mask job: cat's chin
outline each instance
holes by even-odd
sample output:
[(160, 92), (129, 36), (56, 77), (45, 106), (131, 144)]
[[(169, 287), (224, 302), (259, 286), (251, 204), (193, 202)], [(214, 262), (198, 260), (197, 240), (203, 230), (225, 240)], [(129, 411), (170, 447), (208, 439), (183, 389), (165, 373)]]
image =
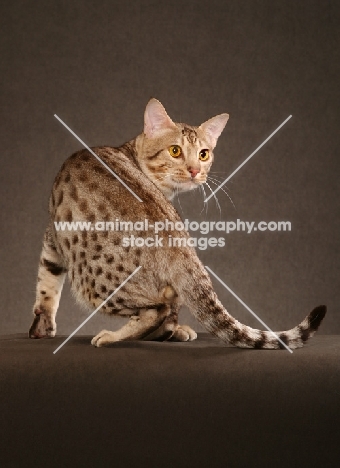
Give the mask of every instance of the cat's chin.
[(171, 197), (171, 200), (175, 194), (178, 193), (182, 193), (194, 190), (198, 188), (199, 186), (203, 184), (203, 182), (201, 182), (190, 180), (186, 180), (188, 181), (175, 182), (173, 185), (173, 193)]
[(186, 180), (188, 181), (180, 182), (175, 182), (174, 185), (174, 189), (175, 191), (184, 192), (192, 190), (196, 188), (200, 185), (201, 185), (200, 183), (192, 181), (193, 180)]
[(175, 182), (172, 186), (171, 188), (164, 189), (163, 187), (159, 187), (168, 200), (173, 200), (173, 199), (176, 194), (191, 191), (198, 188), (203, 183), (201, 182), (199, 183), (191, 181), (187, 181), (185, 182)]

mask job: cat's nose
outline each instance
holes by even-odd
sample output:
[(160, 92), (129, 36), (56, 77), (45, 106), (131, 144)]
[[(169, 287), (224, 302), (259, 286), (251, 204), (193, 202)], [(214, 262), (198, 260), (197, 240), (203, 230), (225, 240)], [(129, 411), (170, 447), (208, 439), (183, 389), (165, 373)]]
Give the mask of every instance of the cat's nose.
[(188, 170), (190, 173), (192, 178), (194, 178), (200, 171), (200, 169), (193, 168), (189, 167)]

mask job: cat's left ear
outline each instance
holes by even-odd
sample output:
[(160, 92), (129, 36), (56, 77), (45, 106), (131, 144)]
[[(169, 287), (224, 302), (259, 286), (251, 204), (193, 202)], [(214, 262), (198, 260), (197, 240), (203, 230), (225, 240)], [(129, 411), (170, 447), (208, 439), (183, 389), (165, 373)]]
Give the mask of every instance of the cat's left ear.
[(199, 128), (205, 133), (206, 137), (212, 146), (212, 148), (215, 148), (218, 139), (226, 125), (229, 118), (228, 114), (224, 113), (216, 116), (201, 124)]
[(148, 138), (152, 138), (165, 131), (177, 129), (175, 124), (168, 115), (165, 109), (161, 103), (157, 99), (153, 98), (148, 102), (145, 110), (144, 117), (144, 133)]

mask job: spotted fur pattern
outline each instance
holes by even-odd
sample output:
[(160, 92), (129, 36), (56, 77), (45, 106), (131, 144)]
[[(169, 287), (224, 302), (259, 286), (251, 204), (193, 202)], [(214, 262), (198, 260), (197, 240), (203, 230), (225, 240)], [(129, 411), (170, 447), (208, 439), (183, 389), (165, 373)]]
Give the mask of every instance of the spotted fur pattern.
[[(163, 247), (123, 247), (121, 238), (132, 235), (143, 237), (153, 236), (154, 232), (88, 231), (56, 231), (53, 221), (112, 221), (116, 219), (135, 222), (147, 219), (151, 222), (166, 220), (174, 222), (182, 221), (170, 201), (176, 191), (185, 191), (193, 189), (205, 182), (213, 160), (213, 149), (228, 119), (227, 113), (217, 116), (197, 127), (172, 122), (159, 102), (154, 99), (149, 102), (145, 112), (144, 132), (135, 139), (118, 148), (106, 147), (92, 149), (142, 200), (142, 204), (85, 149), (75, 153), (64, 163), (54, 182), (49, 204), (50, 222), (45, 233), (38, 274), (37, 293), (33, 310), (34, 319), (28, 335), (32, 338), (53, 337), (56, 332), (56, 314), (65, 277), (68, 275), (72, 290), (79, 302), (91, 308), (97, 307), (139, 266), (143, 267), (101, 308), (106, 314), (130, 316), (128, 323), (116, 332), (104, 330), (91, 340), (94, 346), (103, 346), (116, 341), (141, 339), (154, 340), (194, 340), (197, 335), (190, 327), (178, 324), (178, 311), (182, 304), (187, 305), (197, 319), (211, 332), (226, 342), (239, 347), (279, 349), (283, 346), (271, 333), (253, 329), (240, 323), (227, 312), (216, 296), (209, 277), (192, 247), (167, 247), (167, 231), (160, 232), (159, 236), (164, 239)], [(282, 341), (292, 348), (300, 347), (317, 329), (325, 313), (325, 307), (320, 305), (300, 325), (289, 331), (277, 332)], [(180, 157), (172, 157), (169, 148), (175, 144), (181, 148)], [(198, 156), (202, 150), (208, 150), (209, 158), (202, 162)], [(188, 232), (176, 231), (176, 237), (188, 238)]]

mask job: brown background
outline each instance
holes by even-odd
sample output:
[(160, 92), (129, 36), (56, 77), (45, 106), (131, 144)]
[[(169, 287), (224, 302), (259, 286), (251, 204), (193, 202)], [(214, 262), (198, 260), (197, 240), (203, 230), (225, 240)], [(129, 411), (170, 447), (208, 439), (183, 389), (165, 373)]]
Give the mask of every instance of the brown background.
[[(233, 233), (226, 237), (226, 247), (210, 249), (198, 255), (274, 330), (293, 326), (315, 305), (326, 303), (330, 309), (321, 333), (340, 333), (338, 264), (339, 250), (339, 21), (340, 3), (332, 1), (230, 1), (226, 0), (170, 1), (40, 1), (30, 2), (14, 0), (1, 5), (1, 159), (1, 285), (2, 311), (0, 321), (1, 333), (25, 332), (29, 327), (42, 237), (47, 220), (47, 202), (53, 178), (66, 157), (81, 146), (52, 115), (56, 113), (90, 146), (105, 144), (117, 146), (141, 133), (144, 108), (151, 95), (160, 99), (174, 120), (196, 125), (218, 113), (229, 112), (230, 120), (218, 144), (214, 169), (226, 178), (289, 114), (294, 116), (227, 185), (236, 210), (222, 191), (218, 194), (223, 220), (240, 218), (249, 221), (289, 220), (293, 224), (291, 233)], [(72, 332), (88, 315), (75, 304), (68, 290), (62, 297), (57, 330), (64, 335)], [(194, 220), (221, 219), (214, 201), (209, 202), (208, 214), (200, 213), (204, 205), (199, 192), (181, 196), (182, 216)], [(214, 282), (221, 300), (233, 315), (253, 326), (258, 325), (236, 300)], [(97, 333), (103, 326), (113, 328), (119, 321), (97, 315), (81, 332), (88, 334)]]

